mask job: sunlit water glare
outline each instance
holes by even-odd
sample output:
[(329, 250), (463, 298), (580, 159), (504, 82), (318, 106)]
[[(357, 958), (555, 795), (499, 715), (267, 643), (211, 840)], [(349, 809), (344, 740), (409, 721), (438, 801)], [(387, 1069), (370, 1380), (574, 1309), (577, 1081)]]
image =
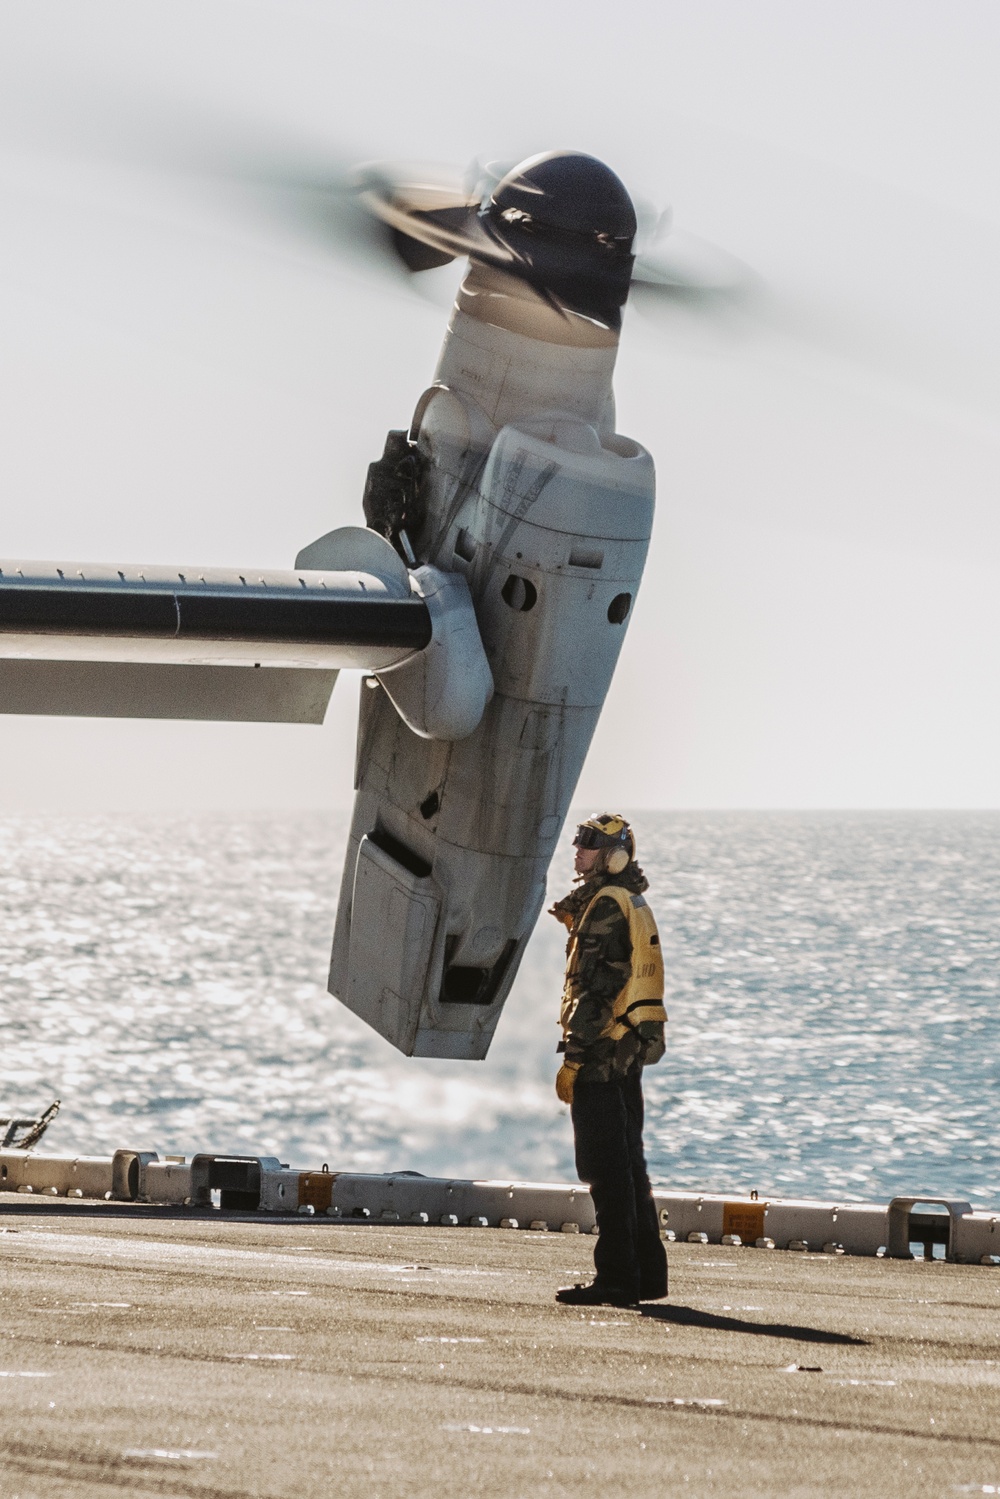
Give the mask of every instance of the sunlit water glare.
[[(30, 1113), (60, 1095), (64, 1107), (45, 1148), (83, 1154), (127, 1146), (190, 1154), (197, 1149), (272, 1154), (296, 1165), (545, 1179), (573, 1177), (570, 1121), (552, 1091), (563, 941), (553, 920), (542, 917), (486, 1063), (404, 1059), (326, 994), (324, 984), (345, 827), (342, 817), (4, 818), (0, 825), (0, 1113)], [(897, 1192), (945, 1193), (1000, 1204), (1000, 1125), (997, 1118), (1000, 1021), (1000, 814), (654, 814), (636, 819), (668, 967), (669, 1047), (666, 1061), (647, 1074), (647, 1145), (653, 1179), (678, 1187), (881, 1200)], [(569, 883), (569, 847), (565, 839), (554, 864), (553, 894)]]

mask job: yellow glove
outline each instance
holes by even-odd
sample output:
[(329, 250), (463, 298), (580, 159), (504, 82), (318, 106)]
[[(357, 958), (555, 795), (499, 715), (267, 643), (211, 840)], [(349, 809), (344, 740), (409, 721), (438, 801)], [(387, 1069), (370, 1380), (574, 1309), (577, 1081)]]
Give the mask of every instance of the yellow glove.
[(564, 1063), (560, 1068), (555, 1081), (555, 1087), (558, 1098), (563, 1103), (569, 1106), (572, 1102), (576, 1076), (581, 1064)]

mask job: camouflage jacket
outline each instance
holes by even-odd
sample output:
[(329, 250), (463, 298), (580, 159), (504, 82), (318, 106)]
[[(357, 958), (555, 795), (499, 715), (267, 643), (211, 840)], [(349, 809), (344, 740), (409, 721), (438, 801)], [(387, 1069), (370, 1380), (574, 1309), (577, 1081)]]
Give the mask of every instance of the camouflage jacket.
[[(574, 936), (579, 940), (578, 969), (564, 996), (561, 1020), (565, 1039), (558, 1045), (567, 1062), (581, 1065), (578, 1082), (606, 1082), (627, 1074), (635, 1067), (660, 1060), (664, 1049), (662, 1024), (641, 1027), (616, 1041), (602, 1035), (612, 1018), (613, 1002), (631, 976), (632, 945), (628, 921), (614, 898), (597, 899), (585, 923), (581, 925), (586, 908), (603, 887), (614, 883), (637, 895), (648, 889), (648, 882), (637, 865), (631, 865), (619, 876), (600, 875), (582, 882), (550, 911), (569, 928), (567, 955)], [(657, 1034), (643, 1035), (648, 1028)]]

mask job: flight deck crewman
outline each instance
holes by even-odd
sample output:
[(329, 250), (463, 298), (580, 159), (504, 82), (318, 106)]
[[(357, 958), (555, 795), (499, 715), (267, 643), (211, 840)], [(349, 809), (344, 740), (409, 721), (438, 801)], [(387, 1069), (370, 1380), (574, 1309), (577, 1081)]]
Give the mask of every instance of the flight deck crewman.
[(568, 927), (567, 964), (561, 1014), (563, 1063), (556, 1081), (557, 1096), (571, 1107), (577, 1171), (592, 1191), (599, 1235), (594, 1252), (594, 1283), (563, 1288), (556, 1293), (557, 1301), (577, 1305), (631, 1305), (667, 1295), (667, 1264), (643, 1153), (642, 1067), (659, 1061), (664, 1052), (663, 964), (656, 924), (643, 895), (649, 884), (635, 860), (635, 841), (629, 824), (620, 815), (602, 814), (581, 824), (575, 837), (577, 887), (550, 911)]

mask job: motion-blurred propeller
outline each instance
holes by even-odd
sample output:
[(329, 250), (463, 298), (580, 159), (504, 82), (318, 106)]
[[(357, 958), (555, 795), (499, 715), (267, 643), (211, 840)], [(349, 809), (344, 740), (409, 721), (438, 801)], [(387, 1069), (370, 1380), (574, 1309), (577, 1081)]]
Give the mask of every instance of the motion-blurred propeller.
[(474, 160), (463, 169), (404, 161), (376, 161), (357, 166), (333, 152), (287, 148), (273, 141), (250, 143), (223, 121), (209, 117), (179, 122), (144, 109), (127, 128), (92, 117), (76, 138), (76, 148), (211, 184), (217, 202), (258, 213), (318, 245), (358, 270), (399, 281), (463, 258), (516, 277), (551, 304), (619, 327), (621, 310), (633, 286), (649, 300), (709, 310), (722, 299), (744, 299), (755, 285), (751, 271), (723, 250), (673, 227), (671, 215), (632, 197), (618, 177), (593, 156), (567, 151), (549, 151), (520, 162)]
[(673, 304), (695, 311), (746, 298), (755, 282), (750, 270), (720, 249), (672, 227), (671, 215), (633, 198), (618, 177), (594, 156), (564, 150), (544, 152), (519, 163), (474, 160), (464, 170), (402, 161), (377, 161), (355, 167), (335, 151), (286, 147), (277, 136), (256, 140), (211, 114), (195, 116), (144, 104), (87, 113), (75, 122), (68, 148), (167, 173), (209, 189), (216, 205), (259, 214), (319, 246), (360, 271), (402, 281), (460, 259), (512, 276), (549, 306), (618, 329), (622, 308), (634, 287), (644, 304)]

